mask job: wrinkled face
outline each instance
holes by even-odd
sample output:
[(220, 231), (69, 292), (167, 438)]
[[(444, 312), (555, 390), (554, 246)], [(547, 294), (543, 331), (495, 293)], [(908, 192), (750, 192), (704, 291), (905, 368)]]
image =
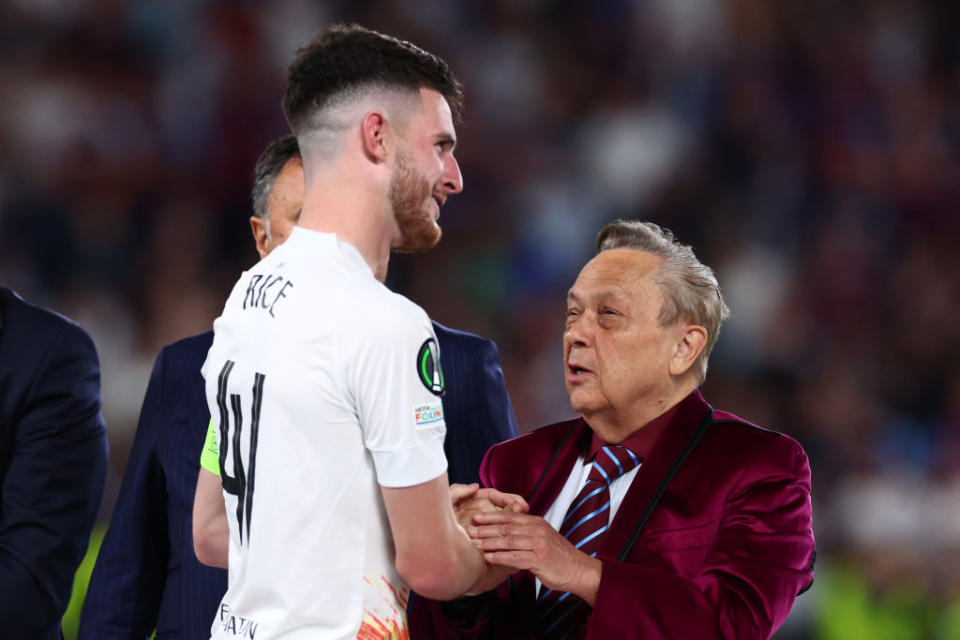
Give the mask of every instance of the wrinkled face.
[(267, 211), (270, 227), (270, 238), (265, 241), (265, 249), (267, 253), (281, 244), (287, 239), (299, 219), (304, 195), (304, 175), (302, 163), (299, 157), (293, 157), (284, 165), (271, 186), (267, 203)]
[(644, 252), (631, 249), (611, 249), (598, 254), (583, 268), (568, 295), (566, 321), (563, 341), (566, 385), (572, 408), (587, 419), (601, 413), (609, 417), (628, 416), (633, 408), (665, 394), (670, 382), (669, 364), (676, 345), (675, 332), (668, 327), (661, 327), (658, 318), (664, 298), (654, 277), (662, 259)]
[(453, 155), (456, 139), (450, 108), (442, 94), (423, 88), (420, 92), (420, 105), (415, 109), (402, 133), (402, 138), (394, 160), (394, 170), (388, 194), (400, 235), (400, 242), (393, 249), (400, 252), (425, 252), (440, 241), (439, 210), (450, 194), (459, 193), (463, 186), (459, 167)]

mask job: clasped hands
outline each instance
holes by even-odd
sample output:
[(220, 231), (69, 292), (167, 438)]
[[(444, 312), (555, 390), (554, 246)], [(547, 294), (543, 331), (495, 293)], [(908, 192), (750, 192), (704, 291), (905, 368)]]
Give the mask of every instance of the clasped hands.
[(453, 484), (450, 488), (451, 502), (457, 522), (465, 531), (475, 546), (483, 552), (487, 567), (485, 573), (471, 588), (467, 595), (475, 595), (494, 588), (511, 574), (519, 570), (530, 570), (547, 589), (569, 591), (579, 596), (592, 606), (595, 600), (602, 567), (601, 561), (582, 553), (541, 517), (528, 514), (529, 506), (522, 497), (488, 488), (480, 488), (478, 484), (465, 485)]

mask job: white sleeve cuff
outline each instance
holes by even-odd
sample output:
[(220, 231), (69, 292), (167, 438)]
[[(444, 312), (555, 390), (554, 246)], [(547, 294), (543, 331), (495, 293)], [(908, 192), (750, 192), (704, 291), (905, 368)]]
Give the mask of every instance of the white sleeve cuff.
[(435, 479), (447, 470), (447, 462), (443, 447), (443, 437), (436, 438), (413, 447), (396, 450), (381, 451), (371, 450), (379, 485), (386, 487), (399, 488), (417, 485)]

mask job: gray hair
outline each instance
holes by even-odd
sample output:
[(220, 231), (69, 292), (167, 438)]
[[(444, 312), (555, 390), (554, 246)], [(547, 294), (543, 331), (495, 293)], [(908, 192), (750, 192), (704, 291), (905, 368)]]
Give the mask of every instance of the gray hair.
[(268, 208), (267, 204), (274, 182), (281, 171), (291, 159), (300, 157), (300, 151), (296, 138), (291, 133), (272, 140), (258, 158), (255, 165), (253, 177), (253, 186), (251, 192), (251, 204), (254, 214), (264, 221), (268, 240), (272, 239), (271, 234)]
[(665, 298), (659, 316), (660, 326), (668, 326), (682, 320), (702, 326), (707, 334), (706, 344), (694, 364), (698, 384), (702, 384), (706, 375), (709, 356), (717, 340), (722, 323), (730, 314), (712, 269), (699, 261), (690, 246), (681, 244), (671, 232), (653, 223), (634, 220), (617, 220), (602, 227), (596, 238), (597, 253), (616, 248), (627, 248), (642, 251), (661, 258), (662, 262), (658, 269), (657, 282)]

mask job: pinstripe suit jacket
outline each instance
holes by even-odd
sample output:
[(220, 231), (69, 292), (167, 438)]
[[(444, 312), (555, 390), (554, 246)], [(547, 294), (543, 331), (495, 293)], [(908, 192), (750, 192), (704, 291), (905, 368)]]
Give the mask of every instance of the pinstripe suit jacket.
[[(81, 621), (79, 640), (102, 640), (144, 638), (156, 627), (158, 638), (207, 639), (214, 616), (227, 584), (226, 571), (202, 566), (193, 553), (191, 521), (193, 500), (200, 457), (209, 417), (200, 369), (212, 342), (212, 331), (171, 344), (160, 353), (151, 378), (123, 484), (91, 581)], [(434, 323), (447, 385), (443, 402), (448, 431), (445, 445), (451, 482), (478, 482), (480, 461), (489, 446), (517, 435), (517, 427), (505, 386), (496, 347), (491, 341)]]
[(214, 612), (226, 587), (227, 571), (202, 566), (194, 555), (192, 541), (192, 508), (200, 456), (209, 416), (200, 369), (212, 341), (212, 331), (176, 342), (164, 348), (157, 359), (142, 406), (138, 427), (117, 503), (92, 576), (82, 614), (79, 639), (94, 640), (145, 638), (156, 628), (158, 638), (208, 638)]

